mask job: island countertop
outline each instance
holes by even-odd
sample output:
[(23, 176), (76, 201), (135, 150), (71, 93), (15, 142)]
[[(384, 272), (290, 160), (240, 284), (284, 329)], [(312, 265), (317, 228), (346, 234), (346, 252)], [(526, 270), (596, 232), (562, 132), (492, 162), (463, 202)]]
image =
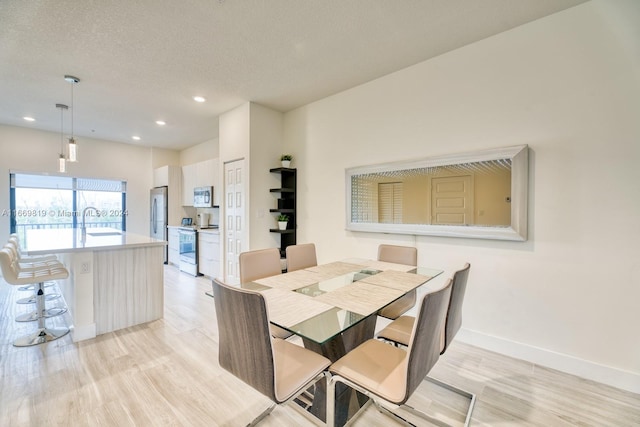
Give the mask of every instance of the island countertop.
[(60, 253), (122, 249), (138, 247), (167, 245), (166, 241), (134, 233), (119, 230), (112, 228), (87, 228), (86, 239), (82, 241), (82, 233), (80, 228), (65, 228), (61, 229), (37, 229), (27, 230), (23, 251), (29, 255), (36, 255), (48, 253)]

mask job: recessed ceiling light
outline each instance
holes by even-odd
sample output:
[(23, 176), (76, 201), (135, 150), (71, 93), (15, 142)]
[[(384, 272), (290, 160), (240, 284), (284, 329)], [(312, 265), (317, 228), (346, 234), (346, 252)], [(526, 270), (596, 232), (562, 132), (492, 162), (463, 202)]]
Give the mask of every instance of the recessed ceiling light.
[(137, 141), (141, 139), (141, 137), (137, 136), (132, 136), (132, 139)]
[(23, 117), (24, 120), (31, 122), (35, 121), (35, 118), (27, 116)]
[(166, 122), (161, 120), (157, 120), (155, 123), (158, 125), (162, 126), (166, 125)]
[(193, 97), (194, 101), (201, 103), (205, 102), (207, 100), (204, 97), (200, 96), (195, 96)]

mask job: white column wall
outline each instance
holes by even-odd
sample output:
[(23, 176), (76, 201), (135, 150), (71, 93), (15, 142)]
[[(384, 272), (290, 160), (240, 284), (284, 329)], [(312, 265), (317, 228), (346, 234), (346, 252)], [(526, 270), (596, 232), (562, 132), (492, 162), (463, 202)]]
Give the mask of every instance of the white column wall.
[(270, 188), (279, 188), (281, 184), (279, 175), (270, 173), (269, 169), (281, 166), (280, 160), (282, 144), (283, 124), (283, 114), (279, 112), (251, 102), (251, 120), (250, 124), (251, 134), (251, 182), (250, 189), (251, 207), (250, 212), (251, 232), (250, 245), (251, 249), (259, 249), (271, 247), (280, 247), (280, 234), (270, 233), (268, 229), (277, 228), (276, 217), (268, 210), (277, 207), (277, 198), (281, 195), (270, 193)]
[[(640, 199), (640, 95), (639, 2), (621, 0), (614, 2), (589, 2), (435, 58), (295, 110), (285, 114), (285, 151), (293, 153), (298, 171), (299, 242), (315, 242), (320, 263), (349, 256), (375, 257), (377, 244), (385, 242), (418, 246), (420, 265), (443, 267), (449, 276), (467, 260), (472, 265), (465, 304), (462, 340), (640, 393)], [(519, 144), (530, 145), (529, 240), (525, 243), (345, 232), (345, 168), (355, 166)]]

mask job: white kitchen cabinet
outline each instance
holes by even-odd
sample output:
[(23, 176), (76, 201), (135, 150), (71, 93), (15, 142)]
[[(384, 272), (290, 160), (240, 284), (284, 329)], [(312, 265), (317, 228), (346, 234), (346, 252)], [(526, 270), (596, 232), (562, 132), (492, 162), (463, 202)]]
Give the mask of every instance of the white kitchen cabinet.
[(168, 263), (170, 264), (179, 265), (180, 260), (179, 247), (179, 228), (175, 227), (168, 227)]
[(182, 166), (182, 206), (193, 206), (193, 190), (196, 185), (197, 178), (196, 177), (196, 164)]
[(182, 203), (183, 206), (193, 206), (193, 188), (200, 187), (214, 186), (214, 205), (219, 205), (219, 190), (218, 186), (219, 178), (219, 158), (211, 159), (196, 163), (182, 166), (182, 194), (183, 192)]
[(198, 234), (198, 267), (199, 273), (212, 278), (215, 278), (219, 276), (220, 253), (220, 240), (219, 233), (206, 232), (200, 231)]

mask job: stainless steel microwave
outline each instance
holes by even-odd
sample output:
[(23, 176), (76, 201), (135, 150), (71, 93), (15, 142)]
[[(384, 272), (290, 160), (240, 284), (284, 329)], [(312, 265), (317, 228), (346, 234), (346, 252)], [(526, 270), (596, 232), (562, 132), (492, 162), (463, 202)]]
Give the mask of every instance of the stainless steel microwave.
[(194, 188), (194, 201), (193, 206), (202, 208), (213, 207), (213, 186), (208, 186), (206, 187), (198, 187)]

